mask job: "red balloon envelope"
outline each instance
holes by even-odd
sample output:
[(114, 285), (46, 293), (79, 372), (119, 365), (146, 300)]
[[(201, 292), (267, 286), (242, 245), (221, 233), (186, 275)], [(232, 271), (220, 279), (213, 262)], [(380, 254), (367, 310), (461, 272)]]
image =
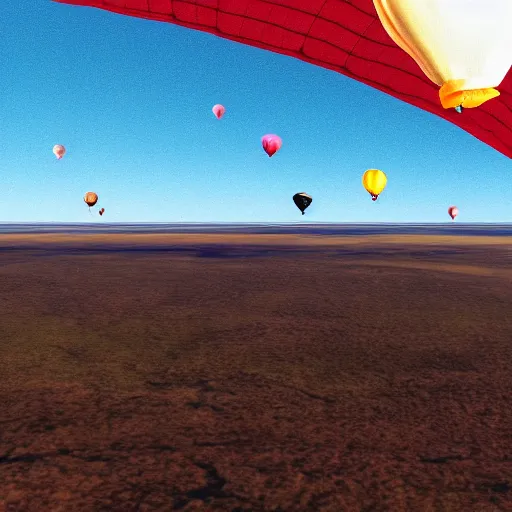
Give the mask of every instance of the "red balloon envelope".
[(217, 118), (220, 119), (222, 118), (225, 112), (225, 108), (223, 105), (217, 104), (213, 106), (212, 111)]
[(512, 159), (512, 74), (510, 70), (498, 88), (501, 95), (476, 108), (466, 109), (460, 115), (453, 109), (444, 110), (439, 101), (439, 88), (427, 78), (413, 59), (394, 43), (385, 30), (378, 17), (372, 0), (221, 0), (216, 2), (201, 0), (129, 0), (53, 0), (62, 3), (100, 8), (121, 14), (171, 23), (206, 32), (228, 39), (294, 57), (313, 64), (336, 71), (420, 108), (446, 119)]
[(263, 135), (262, 139), (262, 144), (263, 148), (270, 158), (280, 149), (282, 145), (282, 141), (280, 137), (274, 134), (268, 134), (264, 136)]
[(453, 221), (455, 218), (459, 213), (459, 211), (457, 207), (455, 206), (450, 206), (448, 210), (448, 213), (452, 219)]

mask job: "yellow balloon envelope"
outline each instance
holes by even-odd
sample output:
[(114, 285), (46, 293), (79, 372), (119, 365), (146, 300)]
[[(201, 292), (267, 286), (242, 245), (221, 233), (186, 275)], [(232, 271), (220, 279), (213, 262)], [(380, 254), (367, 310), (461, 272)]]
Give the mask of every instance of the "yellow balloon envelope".
[(373, 201), (376, 201), (378, 197), (382, 192), (386, 186), (387, 182), (387, 178), (384, 172), (376, 169), (368, 169), (364, 174), (362, 180), (363, 185), (367, 192), (371, 194)]

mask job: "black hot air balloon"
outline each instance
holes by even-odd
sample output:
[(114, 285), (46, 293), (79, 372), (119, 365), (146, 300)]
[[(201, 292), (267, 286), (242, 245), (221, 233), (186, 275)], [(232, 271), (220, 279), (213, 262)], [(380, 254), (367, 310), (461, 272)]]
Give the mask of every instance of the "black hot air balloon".
[(293, 196), (293, 200), (295, 204), (299, 209), (302, 213), (303, 216), (305, 212), (305, 211), (310, 205), (312, 202), (312, 197), (309, 195), (303, 192), (299, 193), (298, 193)]

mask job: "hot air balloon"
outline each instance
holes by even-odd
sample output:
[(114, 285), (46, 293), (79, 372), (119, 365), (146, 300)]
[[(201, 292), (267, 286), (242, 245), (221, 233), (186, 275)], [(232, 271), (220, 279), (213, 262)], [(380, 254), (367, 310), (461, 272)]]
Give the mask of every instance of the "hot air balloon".
[[(333, 70), (441, 117), (458, 126), (510, 158), (512, 157), (512, 71), (508, 73), (499, 86), (501, 96), (486, 102), (476, 109), (468, 109), (460, 116), (452, 109), (444, 109), (439, 100), (439, 86), (430, 81), (413, 58), (409, 58), (388, 34), (380, 21), (373, 0), (264, 0), (223, 1), (218, 4), (196, 0), (188, 2), (173, 0), (160, 1), (134, 0), (123, 2), (116, 0), (54, 0), (61, 3), (99, 8), (126, 15), (171, 23), (213, 34), (220, 37), (294, 57), (321, 67)], [(504, 17), (496, 23), (496, 41), (512, 33), (512, 24), (506, 6), (512, 4), (509, 0), (484, 0), (460, 3), (453, 0), (409, 0), (411, 8), (440, 7), (439, 27), (447, 24), (443, 17), (448, 5), (461, 5), (456, 20), (450, 19), (454, 39), (451, 47), (457, 48), (456, 41), (474, 40), (475, 47), (464, 47), (467, 57), (481, 63), (480, 49), (492, 48), (486, 28), (478, 28), (471, 32), (474, 21), (465, 19), (473, 12), (471, 7), (465, 8), (469, 3), (482, 5), (490, 12), (498, 5), (497, 12)], [(493, 63), (502, 60), (494, 56), (489, 59), (490, 69), (499, 78), (499, 74)], [(456, 80), (469, 79), (463, 68), (463, 75), (455, 76)], [(436, 69), (444, 68), (436, 56)], [(501, 48), (510, 56), (510, 45)], [(486, 83), (481, 83), (478, 88), (494, 87)], [(421, 32), (422, 42), (430, 37)], [(416, 33), (426, 25), (419, 23)], [(433, 18), (429, 12), (425, 22)]]
[(312, 197), (304, 192), (300, 192), (302, 193), (297, 193), (293, 196), (293, 200), (298, 209), (302, 212), (302, 216), (303, 215), (305, 214), (305, 210), (309, 207), (312, 202)]
[(459, 113), (464, 108), (477, 107), (500, 94), (495, 88), (502, 82), (512, 65), (512, 2), (508, 0), (487, 0), (462, 2), (458, 0), (374, 0), (375, 8), (384, 28), (394, 42), (412, 57), (428, 78), (435, 84), (440, 87), (439, 96), (443, 108), (456, 108)]
[(84, 201), (89, 207), (90, 208), (94, 206), (97, 203), (98, 199), (98, 195), (94, 192), (87, 192), (84, 196)]
[(386, 186), (387, 182), (387, 178), (384, 172), (380, 170), (374, 169), (368, 169), (364, 174), (362, 180), (363, 186), (372, 197), (372, 201), (376, 201), (378, 197), (382, 192)]
[(268, 134), (263, 136), (261, 140), (263, 148), (270, 158), (281, 148), (282, 144), (282, 140), (278, 135), (272, 134)]
[(225, 109), (226, 110), (224, 106), (219, 104), (217, 104), (213, 106), (212, 111), (217, 118), (217, 119), (221, 119), (225, 113)]
[(450, 217), (451, 217), (453, 221), (455, 218), (459, 213), (459, 211), (457, 207), (455, 206), (450, 206), (448, 209), (448, 213)]
[(102, 216), (105, 210), (104, 208), (101, 208), (98, 213), (99, 213), (100, 216)]
[(53, 146), (53, 152), (57, 159), (61, 159), (64, 155), (66, 152), (65, 146), (58, 144)]

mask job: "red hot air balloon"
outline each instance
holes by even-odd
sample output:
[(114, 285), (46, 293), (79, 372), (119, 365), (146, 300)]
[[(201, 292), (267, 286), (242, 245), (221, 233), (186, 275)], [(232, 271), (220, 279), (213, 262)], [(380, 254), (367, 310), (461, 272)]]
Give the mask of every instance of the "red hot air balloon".
[(261, 140), (262, 142), (262, 146), (266, 153), (271, 157), (281, 148), (282, 144), (282, 140), (278, 135), (272, 134), (268, 134), (263, 136)]
[(217, 119), (221, 119), (225, 113), (226, 110), (224, 106), (220, 104), (217, 104), (213, 106), (212, 111), (217, 118)]
[(455, 206), (450, 206), (448, 209), (448, 213), (452, 219), (453, 220), (455, 220), (455, 218), (459, 213), (459, 211), (457, 207)]
[(55, 155), (57, 159), (61, 159), (64, 155), (66, 152), (65, 146), (58, 144), (53, 147), (53, 152)]

